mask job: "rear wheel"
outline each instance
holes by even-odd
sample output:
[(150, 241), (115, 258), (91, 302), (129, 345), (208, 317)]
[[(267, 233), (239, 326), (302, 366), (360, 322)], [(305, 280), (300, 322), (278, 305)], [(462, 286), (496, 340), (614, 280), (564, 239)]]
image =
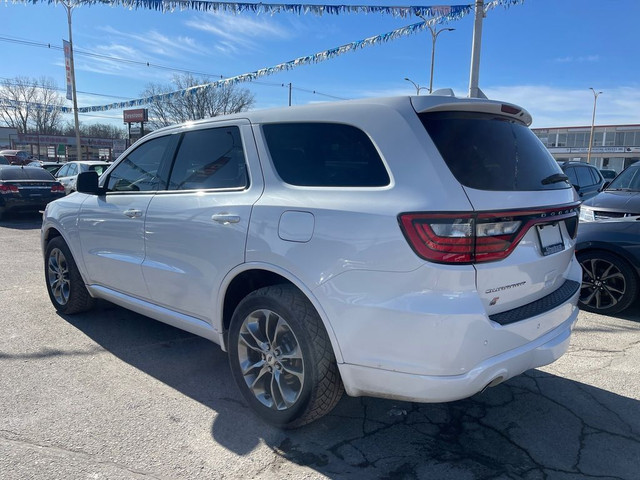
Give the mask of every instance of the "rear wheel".
[(45, 276), (48, 293), (55, 308), (60, 312), (66, 314), (76, 314), (91, 309), (95, 302), (88, 292), (75, 262), (67, 245), (62, 237), (54, 237), (47, 245), (45, 255)]
[(638, 279), (632, 267), (621, 257), (605, 251), (591, 251), (584, 253), (578, 253), (577, 257), (583, 269), (582, 283), (579, 301), (579, 307), (587, 311), (603, 314), (615, 314), (627, 308), (634, 302), (638, 292)]
[(278, 285), (263, 288), (251, 293), (240, 302), (233, 315), (229, 332), (229, 354), (232, 373), (242, 394), (251, 407), (262, 419), (275, 426), (286, 428), (294, 428), (311, 422), (326, 414), (337, 404), (343, 393), (343, 387), (329, 338), (317, 313), (307, 298), (292, 285)]

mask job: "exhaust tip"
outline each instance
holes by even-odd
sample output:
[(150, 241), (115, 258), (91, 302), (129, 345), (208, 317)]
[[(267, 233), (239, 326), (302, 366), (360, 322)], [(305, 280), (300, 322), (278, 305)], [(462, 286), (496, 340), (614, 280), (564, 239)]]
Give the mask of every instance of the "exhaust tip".
[(496, 386), (501, 383), (505, 380), (503, 376), (499, 376), (495, 378), (490, 382), (482, 389), (480, 393), (482, 393), (488, 388)]

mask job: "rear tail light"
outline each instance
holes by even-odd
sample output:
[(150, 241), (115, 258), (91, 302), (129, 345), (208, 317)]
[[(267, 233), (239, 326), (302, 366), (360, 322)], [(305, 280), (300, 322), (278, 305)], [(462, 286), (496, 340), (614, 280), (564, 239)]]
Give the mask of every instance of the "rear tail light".
[(5, 194), (18, 193), (19, 191), (18, 187), (16, 185), (6, 184), (0, 184), (0, 194)]
[(488, 262), (505, 258), (512, 252), (531, 226), (540, 223), (548, 223), (565, 220), (568, 233), (574, 239), (576, 232), (577, 206), (570, 207), (528, 211), (449, 214), (410, 213), (400, 215), (399, 220), (402, 230), (410, 245), (419, 256), (432, 262), (458, 264)]
[(59, 183), (56, 183), (52, 185), (51, 190), (52, 193), (61, 193), (65, 192), (65, 189), (63, 185)]

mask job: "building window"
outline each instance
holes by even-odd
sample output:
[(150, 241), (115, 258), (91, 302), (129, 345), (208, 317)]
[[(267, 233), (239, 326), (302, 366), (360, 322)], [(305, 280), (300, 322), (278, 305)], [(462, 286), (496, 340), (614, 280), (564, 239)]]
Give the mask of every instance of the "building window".
[(592, 146), (603, 146), (603, 142), (604, 132), (594, 132)]
[(565, 133), (559, 133), (557, 139), (557, 146), (560, 147), (567, 147), (567, 134)]

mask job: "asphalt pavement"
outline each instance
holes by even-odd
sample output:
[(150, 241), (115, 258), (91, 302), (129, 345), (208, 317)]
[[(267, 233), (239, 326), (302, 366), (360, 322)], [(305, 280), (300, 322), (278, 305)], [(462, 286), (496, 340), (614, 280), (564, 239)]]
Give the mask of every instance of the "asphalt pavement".
[(40, 217), (9, 216), (0, 222), (0, 473), (2, 479), (360, 479), (640, 479), (640, 304), (614, 318), (581, 312), (568, 353), (553, 365), (530, 371), (471, 398), (447, 404), (415, 404), (380, 399), (344, 397), (330, 415), (304, 428), (287, 432), (265, 425), (250, 412), (233, 382), (225, 353), (213, 343), (104, 302), (93, 312), (72, 316), (57, 315), (47, 296), (39, 238)]

